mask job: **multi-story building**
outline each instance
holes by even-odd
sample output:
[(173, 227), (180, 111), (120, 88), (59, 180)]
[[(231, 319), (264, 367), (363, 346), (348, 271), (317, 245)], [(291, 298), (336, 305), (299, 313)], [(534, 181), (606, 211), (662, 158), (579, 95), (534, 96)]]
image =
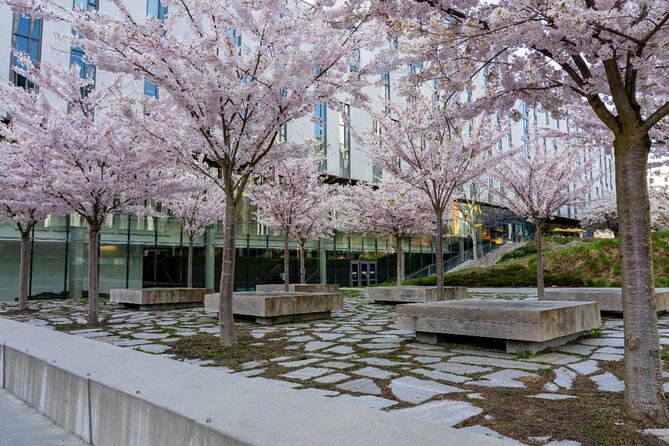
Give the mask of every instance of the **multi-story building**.
[[(175, 219), (115, 215), (108, 219), (101, 236), (100, 261), (100, 291), (105, 294), (111, 288), (185, 285), (187, 247), (181, 226)], [(280, 130), (280, 139), (298, 141), (306, 138), (318, 140), (327, 159), (323, 166), (332, 180), (376, 182), (382, 176), (354, 135), (375, 131), (375, 124), (369, 115), (354, 104), (346, 104), (341, 111), (330, 109), (321, 102), (315, 105), (312, 115), (290, 123)], [(76, 215), (50, 217), (35, 229), (31, 247), (30, 294), (34, 296), (81, 296), (87, 289), (86, 259), (88, 246), (85, 222)], [(365, 237), (354, 234), (338, 234), (331, 239), (319, 241), (308, 246), (306, 263), (308, 280), (351, 285), (363, 284), (362, 278), (377, 282), (392, 281), (395, 261), (392, 241), (382, 237)], [(0, 78), (27, 87), (27, 80), (12, 71), (14, 49), (26, 52), (36, 61), (67, 65), (78, 64), (82, 74), (94, 73), (98, 87), (107, 84), (113, 76), (88, 64), (80, 48), (72, 47), (53, 35), (73, 32), (65, 24), (46, 22), (13, 12), (7, 6), (0, 6)], [(237, 260), (235, 289), (251, 289), (258, 283), (278, 282), (282, 271), (282, 236), (271, 232), (253, 219), (253, 204), (246, 202), (241, 206), (237, 231)], [(194, 286), (215, 287), (219, 282), (223, 229), (219, 223), (196, 241), (194, 265)], [(19, 240), (17, 232), (8, 224), (0, 223), (0, 299), (12, 299), (18, 294)], [(520, 104), (522, 119), (497, 146), (500, 151), (527, 141), (533, 128), (544, 126), (559, 128), (568, 125), (566, 121), (553, 119), (549, 114)], [(406, 238), (404, 250), (407, 275), (434, 264), (434, 243), (430, 235)], [(508, 214), (495, 211), (488, 220), (490, 238), (503, 237), (513, 239), (521, 230), (522, 219), (509, 220)], [(380, 111), (384, 100), (398, 100), (394, 82), (402, 72), (380, 74), (378, 85), (370, 88), (370, 96)], [(139, 17), (147, 15), (163, 18), (167, 12), (158, 0), (138, 0), (126, 3), (131, 12)], [(63, 7), (81, 7), (111, 12), (114, 8), (109, 0), (59, 0)], [(456, 257), (470, 246), (466, 235), (454, 234), (444, 245), (447, 258)], [(604, 181), (592, 192), (595, 196), (612, 187), (611, 158), (601, 153), (598, 169), (607, 173)], [(574, 219), (579, 216), (577, 210), (569, 207), (560, 211), (559, 217)], [(144, 94), (154, 96), (160, 93), (148, 80), (144, 85)], [(291, 259), (291, 280), (297, 280), (297, 259)], [(350, 70), (357, 70), (359, 62), (352, 59)], [(417, 70), (412, 64), (407, 70)], [(486, 195), (480, 201), (490, 201)]]

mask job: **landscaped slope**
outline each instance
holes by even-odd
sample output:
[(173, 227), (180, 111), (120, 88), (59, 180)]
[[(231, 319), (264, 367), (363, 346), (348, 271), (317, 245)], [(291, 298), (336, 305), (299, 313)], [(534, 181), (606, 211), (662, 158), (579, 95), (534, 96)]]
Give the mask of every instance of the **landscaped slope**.
[[(545, 260), (545, 280), (547, 286), (573, 286), (618, 287), (621, 283), (619, 239), (602, 239), (592, 240), (549, 238), (546, 243)], [(463, 270), (445, 275), (445, 285), (509, 287), (536, 286), (536, 247), (532, 242), (506, 255), (496, 265), (485, 268)], [(669, 286), (669, 231), (652, 233), (655, 277), (656, 286)], [(434, 285), (436, 277), (432, 276), (405, 282), (406, 284), (423, 285)]]

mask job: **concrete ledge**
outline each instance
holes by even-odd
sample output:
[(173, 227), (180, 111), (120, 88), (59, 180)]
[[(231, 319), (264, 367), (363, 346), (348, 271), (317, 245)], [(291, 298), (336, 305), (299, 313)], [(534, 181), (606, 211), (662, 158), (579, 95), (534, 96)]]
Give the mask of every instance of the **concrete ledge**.
[(49, 418), (83, 439), (97, 445), (157, 446), (272, 445), (282, 446), (362, 444), (370, 446), (420, 444), (498, 446), (516, 444), (478, 434), (465, 432), (362, 407), (217, 371), (16, 322), (0, 318), (0, 335), (3, 383), (7, 390), (32, 405)]
[[(621, 288), (546, 288), (544, 295), (543, 300), (568, 301), (568, 302), (579, 301), (585, 301), (598, 302), (600, 311), (612, 313), (623, 313), (622, 296), (622, 292)], [(669, 310), (669, 288), (655, 288), (655, 294), (657, 305), (657, 312), (661, 313)]]
[[(289, 284), (289, 292), (322, 293), (339, 293), (339, 285), (335, 284)], [(256, 286), (256, 292), (284, 292), (284, 284), (261, 284)]]
[[(428, 286), (424, 287), (418, 286), (404, 286), (396, 287), (369, 287), (364, 290), (366, 300), (384, 303), (417, 303), (434, 302), (438, 301), (437, 291), (437, 287)], [(470, 298), (466, 287), (458, 286), (444, 286), (444, 300), (457, 300)]]
[(110, 303), (115, 303), (130, 307), (137, 307), (140, 309), (160, 309), (198, 306), (202, 304), (207, 293), (212, 293), (213, 289), (199, 288), (144, 288), (142, 289), (114, 289), (110, 290)]
[(423, 342), (436, 343), (450, 336), (460, 336), (495, 339), (507, 340), (507, 350), (511, 352), (526, 350), (536, 352), (552, 346), (560, 345), (570, 341), (585, 331), (601, 326), (601, 317), (596, 303), (592, 302), (524, 301), (512, 301), (480, 299), (463, 300), (431, 303), (398, 305), (396, 322), (401, 328), (417, 331), (417, 338)]
[[(306, 320), (311, 320), (319, 318), (330, 317), (332, 311), (343, 309), (343, 298), (341, 294), (333, 293), (265, 292), (242, 292), (233, 294), (233, 315), (254, 318), (258, 323), (266, 325), (291, 321), (295, 318)], [(218, 314), (220, 297), (218, 293), (205, 295), (205, 311)]]

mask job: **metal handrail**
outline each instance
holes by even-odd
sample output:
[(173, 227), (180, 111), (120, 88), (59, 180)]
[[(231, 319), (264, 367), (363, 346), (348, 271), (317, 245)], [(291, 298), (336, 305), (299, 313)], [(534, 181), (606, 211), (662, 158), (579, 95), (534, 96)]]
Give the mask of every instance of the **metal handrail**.
[[(470, 260), (473, 260), (473, 247), (448, 260), (444, 264), (444, 271), (447, 272), (457, 267)], [(423, 268), (408, 275), (406, 275), (405, 280), (422, 277), (433, 274), (436, 274), (436, 264), (433, 263)], [(502, 246), (495, 243), (489, 242), (490, 243), (483, 244), (477, 247), (477, 251), (481, 253), (480, 259), (498, 249)], [(428, 270), (427, 274), (423, 273)]]

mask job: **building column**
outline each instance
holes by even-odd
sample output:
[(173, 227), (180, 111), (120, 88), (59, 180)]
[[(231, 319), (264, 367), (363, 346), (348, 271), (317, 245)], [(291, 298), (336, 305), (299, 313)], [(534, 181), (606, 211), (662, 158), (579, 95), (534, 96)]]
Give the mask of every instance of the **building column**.
[(81, 299), (83, 296), (84, 281), (87, 280), (87, 253), (86, 249), (87, 243), (87, 232), (85, 227), (74, 227), (70, 226), (70, 241), (69, 246), (70, 252), (68, 256), (69, 266), (68, 264), (69, 278), (68, 295), (70, 298)]
[(319, 275), (321, 284), (327, 284), (327, 256), (325, 244), (322, 239), (318, 241), (319, 261)]
[(214, 243), (215, 239), (215, 227), (209, 227), (205, 233), (205, 287), (208, 288), (215, 289), (215, 247)]

